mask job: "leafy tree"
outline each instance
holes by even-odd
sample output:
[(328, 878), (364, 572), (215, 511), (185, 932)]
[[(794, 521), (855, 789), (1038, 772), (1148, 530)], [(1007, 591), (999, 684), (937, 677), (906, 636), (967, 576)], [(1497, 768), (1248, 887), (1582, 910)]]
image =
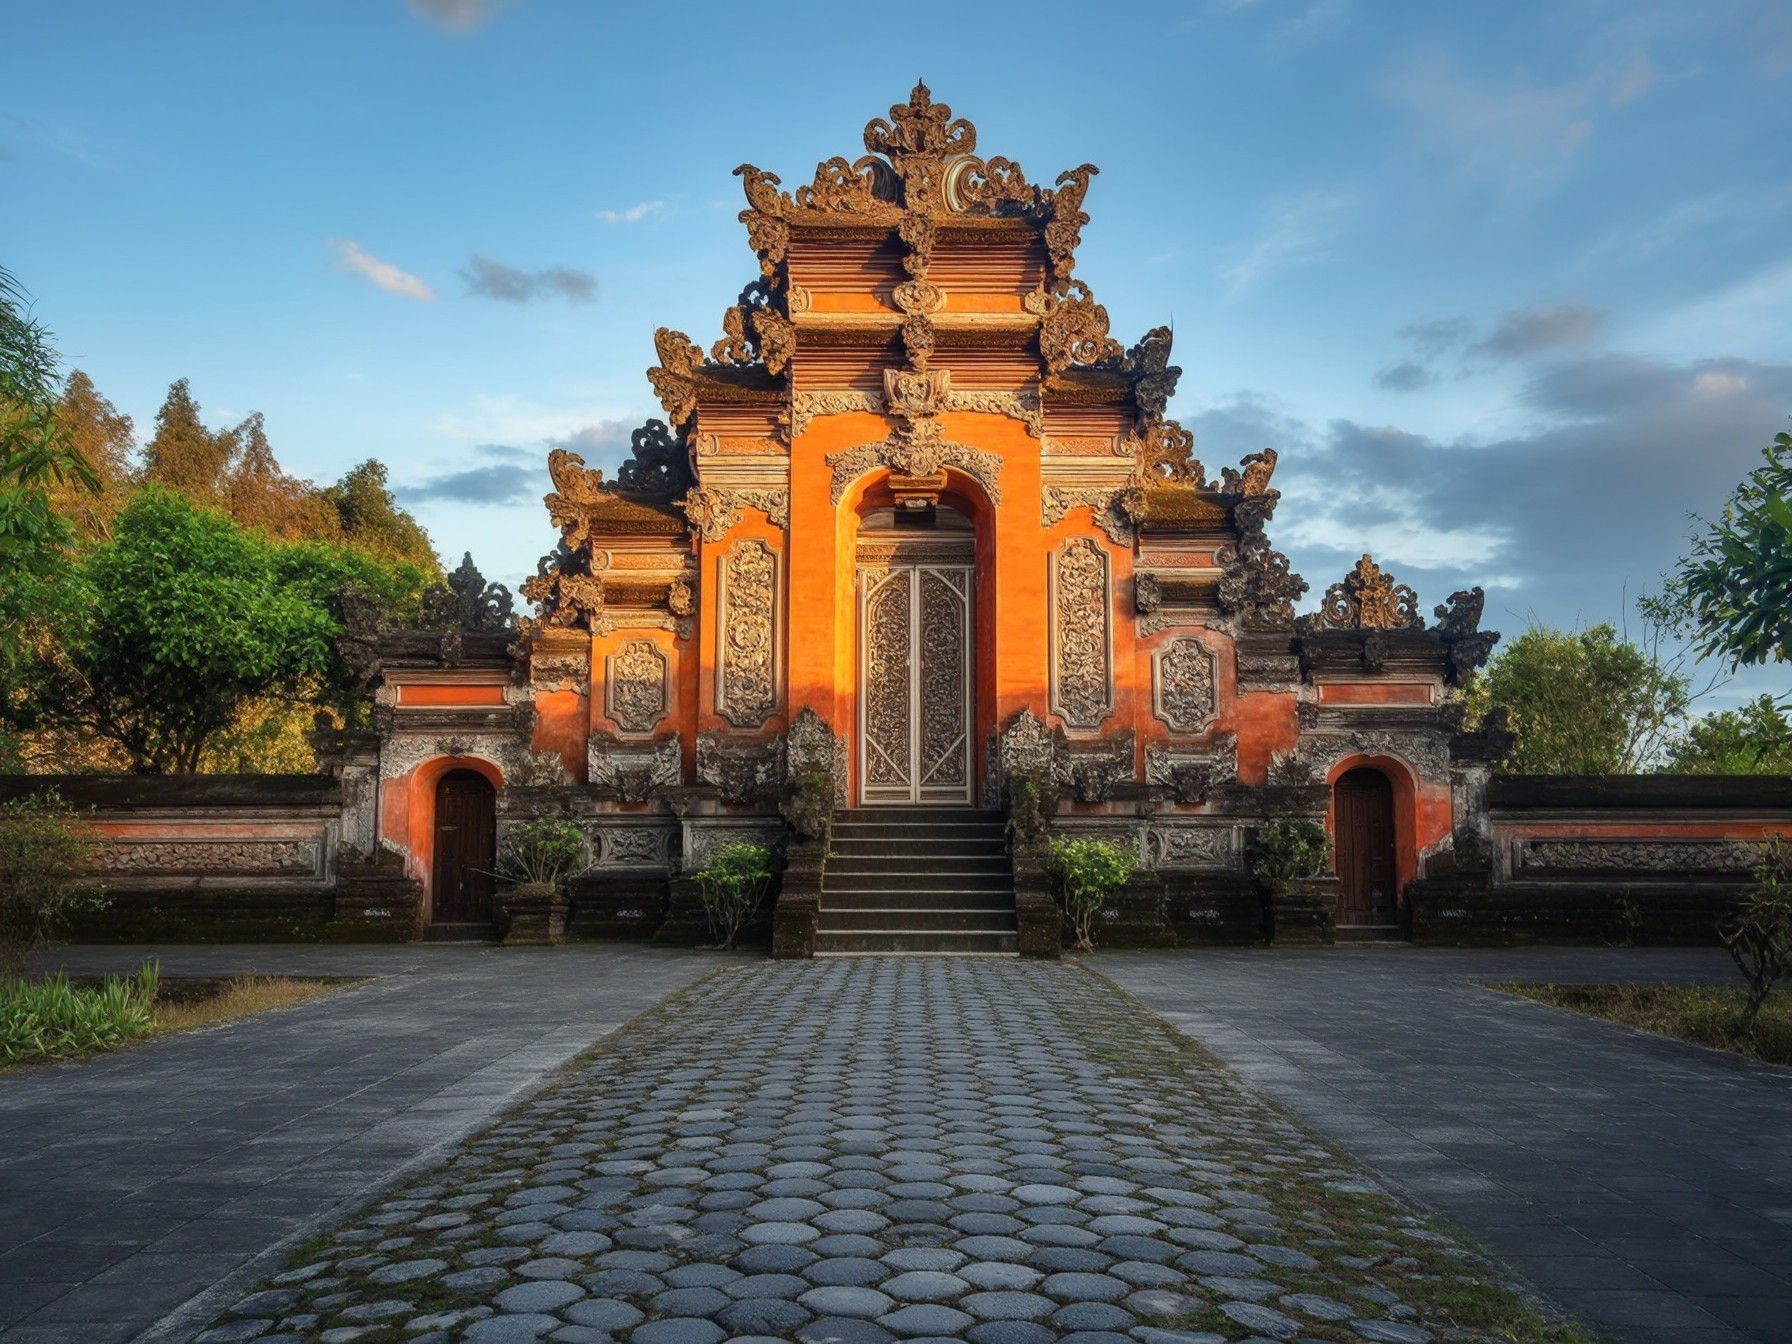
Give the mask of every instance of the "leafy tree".
[(232, 430), (233, 454), (222, 483), (222, 501), (227, 512), (240, 525), (277, 540), (337, 540), (341, 534), (335, 513), (319, 490), (308, 481), (287, 474), (277, 461), (266, 435), (264, 417), (256, 411)]
[(1682, 734), (1669, 743), (1663, 768), (1667, 772), (1696, 774), (1775, 775), (1792, 774), (1792, 723), (1772, 697), (1765, 694), (1739, 708), (1716, 711), (1693, 721)]
[(218, 502), (224, 491), (226, 469), (238, 447), (234, 430), (211, 431), (201, 422), (199, 405), (193, 397), (188, 379), (181, 378), (171, 385), (165, 401), (157, 413), (155, 432), (144, 451), (144, 481), (181, 493), (198, 503)]
[(1534, 625), (1504, 648), (1469, 688), (1470, 711), (1483, 711), (1497, 705), (1506, 707), (1517, 744), (1502, 768), (1513, 774), (1593, 774), (1637, 772), (1656, 759), (1669, 735), (1683, 719), (1692, 698), (1690, 678), (1659, 656), (1652, 638), (1646, 649), (1623, 638), (1612, 624), (1599, 624), (1580, 631), (1561, 631)]
[(1734, 666), (1792, 659), (1792, 433), (1781, 432), (1763, 452), (1765, 464), (1745, 477), (1728, 499), (1719, 518), (1693, 537), (1691, 551), (1680, 563), (1670, 594), (1682, 607), (1697, 631), (1702, 654), (1726, 656)]
[(336, 510), (343, 540), (353, 548), (377, 559), (407, 564), (434, 575), (440, 575), (440, 564), (426, 532), (407, 511), (399, 508), (388, 486), (388, 468), (373, 458), (348, 471), (337, 484), (324, 488), (324, 497)]
[(113, 522), (131, 492), (135, 441), (133, 421), (99, 392), (89, 375), (77, 368), (68, 375), (55, 411), (56, 424), (67, 437), (68, 446), (90, 467), (98, 489), (90, 489), (80, 480), (70, 479), (49, 486), (50, 507), (72, 524), (81, 540), (92, 540), (109, 536)]
[(120, 516), (115, 539), (96, 548), (81, 572), (85, 617), (68, 627), (38, 661), (28, 694), (8, 702), (7, 711), (25, 726), (70, 725), (121, 748), (135, 771), (190, 774), (200, 767), (207, 747), (259, 696), (295, 696), (328, 668), (335, 625), (328, 611), (299, 586), (282, 581), (279, 551), (264, 540), (236, 528), (227, 518), (152, 486), (139, 495)]

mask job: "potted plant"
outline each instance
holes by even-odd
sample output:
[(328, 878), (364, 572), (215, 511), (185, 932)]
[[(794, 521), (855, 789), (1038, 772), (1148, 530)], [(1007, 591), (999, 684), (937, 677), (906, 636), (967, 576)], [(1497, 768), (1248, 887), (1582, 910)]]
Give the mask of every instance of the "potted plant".
[(733, 948), (740, 930), (756, 912), (774, 877), (771, 851), (765, 846), (748, 842), (733, 842), (714, 846), (703, 857), (701, 865), (694, 875), (716, 947), (725, 950)]
[(1047, 867), (1064, 913), (1070, 921), (1077, 950), (1093, 950), (1092, 932), (1093, 922), (1110, 896), (1129, 880), (1137, 868), (1137, 854), (1124, 847), (1102, 839), (1081, 839), (1059, 836), (1049, 842)]
[(589, 869), (584, 835), (577, 825), (566, 819), (541, 818), (509, 824), (500, 838), (497, 872), (501, 885), (497, 900), (507, 927), (503, 940), (508, 944), (534, 944), (558, 942), (564, 935), (568, 904), (564, 894), (565, 883)]
[(1247, 862), (1252, 873), (1266, 891), (1271, 911), (1271, 938), (1278, 943), (1312, 942), (1329, 943), (1332, 939), (1333, 918), (1329, 904), (1316, 887), (1330, 860), (1330, 839), (1322, 823), (1306, 818), (1275, 818), (1257, 828), (1247, 849)]

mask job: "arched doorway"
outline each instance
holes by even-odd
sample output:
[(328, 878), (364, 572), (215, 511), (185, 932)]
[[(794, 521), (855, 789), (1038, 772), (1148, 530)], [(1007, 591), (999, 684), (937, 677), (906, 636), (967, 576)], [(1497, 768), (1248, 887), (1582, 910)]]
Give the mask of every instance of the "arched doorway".
[(1399, 924), (1394, 789), (1387, 775), (1370, 766), (1358, 766), (1339, 777), (1333, 787), (1335, 866), (1339, 881), (1337, 924), (1341, 927), (1390, 927)]
[(973, 720), (976, 533), (972, 519), (946, 501), (922, 505), (870, 508), (861, 518), (854, 557), (858, 605), (858, 796), (864, 805), (969, 804), (973, 798), (974, 760)]
[(443, 775), (436, 785), (431, 922), (439, 924), (479, 924), (491, 921), (496, 851), (496, 792), (485, 776), (471, 769), (454, 769)]

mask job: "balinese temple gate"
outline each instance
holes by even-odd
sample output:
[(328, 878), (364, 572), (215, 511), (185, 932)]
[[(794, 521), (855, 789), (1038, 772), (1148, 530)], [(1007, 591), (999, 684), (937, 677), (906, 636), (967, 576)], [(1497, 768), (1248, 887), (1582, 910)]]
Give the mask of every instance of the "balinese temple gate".
[(379, 837), (424, 883), (434, 923), (489, 919), (489, 836), (479, 820), (555, 811), (579, 820), (594, 862), (563, 917), (584, 933), (701, 929), (687, 879), (711, 846), (730, 839), (785, 840), (777, 802), (788, 778), (830, 771), (838, 810), (824, 873), (787, 876), (778, 914), (780, 951), (1056, 950), (1056, 918), (1009, 868), (1000, 813), (1011, 771), (1046, 770), (1064, 789), (1058, 827), (1131, 845), (1144, 867), (1114, 916), (1141, 936), (1259, 936), (1268, 913), (1244, 866), (1247, 837), (1270, 816), (1306, 815), (1333, 827), (1338, 875), (1333, 909), (1281, 912), (1282, 937), (1309, 922), (1369, 931), (1398, 929), (1404, 887), (1454, 851), (1484, 847), (1485, 742), (1460, 736), (1452, 689), (1488, 655), (1496, 636), (1478, 631), (1480, 590), (1455, 594), (1428, 625), (1415, 596), (1365, 557), (1310, 616), (1295, 618), (1306, 585), (1269, 541), (1276, 453), (1268, 447), (1211, 478), (1165, 406), (1179, 379), (1165, 326), (1123, 344), (1075, 264), (1092, 165), (1037, 183), (1007, 157), (980, 157), (977, 130), (921, 87), (864, 130), (864, 155), (829, 159), (792, 191), (772, 172), (741, 166), (747, 237), (759, 264), (709, 346), (661, 328), (649, 379), (666, 415), (641, 427), (616, 480), (556, 449), (547, 506), (562, 542), (522, 590), (539, 610), (519, 638), (387, 641), (382, 664)]

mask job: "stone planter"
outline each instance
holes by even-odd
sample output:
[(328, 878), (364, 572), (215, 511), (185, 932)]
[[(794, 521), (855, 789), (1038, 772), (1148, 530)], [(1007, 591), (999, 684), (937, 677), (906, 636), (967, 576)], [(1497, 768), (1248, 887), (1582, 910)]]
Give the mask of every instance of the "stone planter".
[(506, 945), (548, 945), (564, 940), (569, 904), (556, 885), (541, 883), (528, 883), (502, 889), (496, 894), (494, 902), (499, 918), (505, 929), (502, 941)]
[(1271, 920), (1271, 941), (1278, 946), (1311, 946), (1328, 945), (1334, 942), (1334, 916), (1337, 882), (1336, 878), (1312, 878), (1289, 883), (1277, 883), (1270, 886), (1268, 897)]

